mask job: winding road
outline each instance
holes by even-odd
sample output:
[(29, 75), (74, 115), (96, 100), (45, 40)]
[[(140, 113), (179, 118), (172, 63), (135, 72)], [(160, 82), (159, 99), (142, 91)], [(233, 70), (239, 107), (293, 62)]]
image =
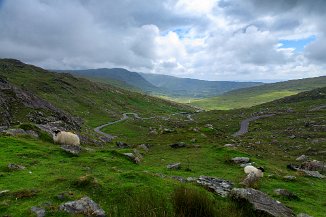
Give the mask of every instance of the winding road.
[(123, 121), (129, 118), (129, 114), (130, 115), (134, 116), (135, 119), (147, 120), (155, 118), (164, 118), (167, 120), (169, 120), (170, 116), (174, 116), (179, 114), (188, 115), (186, 116), (188, 120), (186, 121), (194, 121), (192, 117), (192, 114), (190, 114), (186, 112), (173, 113), (173, 114), (166, 116), (155, 116), (146, 118), (142, 118), (136, 113), (132, 113), (132, 112), (130, 113), (123, 113), (121, 119), (101, 125), (95, 128), (94, 127), (94, 131), (110, 139), (115, 139), (113, 138), (117, 137), (110, 134), (104, 133), (106, 132), (101, 131), (103, 128)]
[(249, 124), (251, 121), (255, 121), (255, 120), (263, 118), (268, 117), (274, 116), (276, 114), (265, 114), (267, 115), (263, 115), (251, 117), (244, 120), (240, 123), (240, 130), (233, 134), (234, 138), (235, 137), (246, 134), (248, 132)]

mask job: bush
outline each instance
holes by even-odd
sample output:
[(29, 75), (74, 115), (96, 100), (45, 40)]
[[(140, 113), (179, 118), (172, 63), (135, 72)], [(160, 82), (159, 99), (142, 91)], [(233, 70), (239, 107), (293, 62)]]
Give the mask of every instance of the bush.
[(215, 209), (214, 207), (216, 206), (214, 202), (211, 198), (209, 198), (207, 193), (205, 192), (200, 191), (193, 188), (186, 188), (185, 186), (181, 186), (176, 188), (172, 196), (172, 200), (174, 207), (176, 216), (179, 217), (202, 217), (200, 216), (211, 217), (216, 216), (215, 213)]

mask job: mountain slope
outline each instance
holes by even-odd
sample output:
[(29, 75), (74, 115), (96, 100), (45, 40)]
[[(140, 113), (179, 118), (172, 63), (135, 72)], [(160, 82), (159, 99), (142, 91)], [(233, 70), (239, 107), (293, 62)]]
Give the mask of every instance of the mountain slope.
[(210, 81), (194, 79), (186, 78), (180, 78), (166, 75), (154, 74), (140, 73), (144, 78), (156, 86), (160, 88), (165, 90), (168, 95), (174, 97), (185, 97), (200, 98), (214, 96), (219, 95), (226, 92), (237, 89), (249, 87), (260, 85), (263, 84), (259, 82), (243, 82), (221, 81)]
[(199, 107), (211, 110), (212, 109), (223, 109), (221, 110), (230, 109), (248, 107), (260, 104), (292, 95), (305, 91), (308, 91), (316, 88), (325, 87), (326, 85), (326, 76), (321, 76), (321, 77), (301, 79), (262, 85), (262, 86), (253, 87), (231, 91), (220, 96), (204, 99), (198, 100), (191, 102), (191, 104)]
[(41, 68), (25, 64), (17, 60), (7, 59), (0, 59), (0, 76), (9, 83), (28, 91), (45, 100), (64, 111), (76, 116), (81, 117), (85, 122), (85, 126), (90, 127), (94, 127), (107, 122), (109, 119), (112, 120), (120, 118), (122, 113), (131, 111), (139, 113), (141, 115), (163, 114), (183, 110), (188, 110), (191, 108), (178, 104), (141, 94), (128, 91), (106, 84), (92, 82), (86, 79), (74, 77), (70, 74), (50, 72)]
[(118, 86), (127, 89), (132, 89), (132, 87), (136, 89), (141, 90), (145, 92), (151, 91), (151, 92), (155, 91), (158, 92), (160, 88), (158, 88), (143, 78), (142, 76), (135, 72), (131, 72), (125, 69), (119, 68), (113, 68), (111, 69), (104, 68), (100, 69), (96, 69), (78, 70), (62, 70), (58, 72), (67, 72), (74, 75), (100, 81), (103, 82)]

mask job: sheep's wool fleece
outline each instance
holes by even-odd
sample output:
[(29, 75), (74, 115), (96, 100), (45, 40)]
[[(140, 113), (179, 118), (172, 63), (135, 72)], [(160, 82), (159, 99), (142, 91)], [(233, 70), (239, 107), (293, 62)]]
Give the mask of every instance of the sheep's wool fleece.
[(251, 173), (251, 172), (255, 173), (257, 177), (263, 177), (263, 172), (255, 167), (253, 166), (247, 166), (244, 168), (244, 172), (247, 174)]
[(80, 140), (78, 136), (78, 135), (75, 134), (70, 132), (61, 131), (56, 135), (53, 136), (53, 139), (55, 143), (58, 143), (66, 145), (74, 145), (79, 146), (80, 144)]

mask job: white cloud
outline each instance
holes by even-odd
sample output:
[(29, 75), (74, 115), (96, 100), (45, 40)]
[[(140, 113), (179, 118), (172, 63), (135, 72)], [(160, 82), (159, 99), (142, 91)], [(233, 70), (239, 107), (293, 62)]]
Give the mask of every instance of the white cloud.
[[(299, 0), (295, 3), (278, 0), (273, 1), (261, 0), (236, 1), (232, 0), (177, 0), (154, 0), (150, 2), (143, 0), (134, 1), (124, 0), (119, 1), (107, 0), (90, 1), (86, 0), (59, 1), (43, 0), (5, 0), (0, 7), (0, 57), (16, 58), (48, 68), (68, 69), (75, 68), (122, 67), (132, 70), (159, 73), (214, 80), (248, 80), (271, 79), (285, 79), (325, 75), (325, 42), (326, 29), (324, 25), (326, 2), (318, 0), (314, 2)], [(295, 52), (293, 48), (280, 48), (280, 40), (302, 39), (316, 34), (316, 40), (306, 46), (302, 53)]]

